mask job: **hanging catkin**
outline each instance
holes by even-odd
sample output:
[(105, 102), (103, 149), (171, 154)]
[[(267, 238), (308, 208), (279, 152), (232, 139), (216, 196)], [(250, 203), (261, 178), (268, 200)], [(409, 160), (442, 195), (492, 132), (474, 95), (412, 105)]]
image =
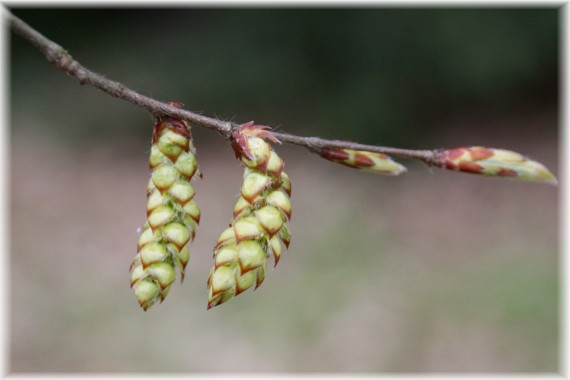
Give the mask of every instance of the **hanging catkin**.
[(265, 278), (267, 258), (272, 254), (276, 266), (280, 258), (282, 250), (282, 244), (289, 247), (290, 233), (286, 222), (291, 218), (291, 186), (288, 176), (283, 172), (284, 162), (265, 140), (280, 142), (264, 126), (255, 126), (252, 122), (241, 125), (233, 134), (232, 145), (237, 157), (245, 167), (241, 195), (233, 211), (233, 219), (229, 227), (220, 236), (214, 249), (214, 265), (210, 272), (208, 280), (209, 297), (208, 308), (221, 304), (256, 284), (255, 288), (259, 287)]
[[(194, 199), (195, 192), (189, 182), (198, 171), (197, 162), (188, 123), (172, 117), (161, 117), (156, 120), (154, 127), (150, 157), (151, 176), (147, 188), (147, 220), (143, 227), (138, 243), (137, 253), (131, 265), (131, 284), (140, 305), (145, 311), (157, 301), (163, 302), (176, 276), (177, 267), (182, 281), (186, 265), (189, 259), (188, 241), (194, 238), (196, 228), (200, 218), (200, 211)], [(174, 106), (181, 107), (178, 103), (170, 103)]]

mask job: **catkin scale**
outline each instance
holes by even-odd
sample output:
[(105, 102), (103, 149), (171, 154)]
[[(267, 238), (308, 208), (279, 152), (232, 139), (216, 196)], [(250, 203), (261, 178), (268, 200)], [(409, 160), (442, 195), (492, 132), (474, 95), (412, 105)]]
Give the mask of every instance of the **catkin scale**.
[(261, 285), (265, 278), (268, 257), (272, 255), (276, 266), (282, 254), (282, 245), (289, 246), (290, 234), (287, 224), (291, 216), (291, 185), (288, 177), (283, 170), (284, 162), (271, 147), (266, 140), (279, 142), (266, 128), (248, 123), (241, 126), (234, 132), (232, 143), (236, 156), (244, 166), (244, 176), (239, 198), (233, 210), (233, 219), (227, 229), (222, 232), (214, 248), (214, 265), (210, 272), (207, 283), (209, 292), (208, 308), (221, 304), (236, 296), (255, 285), (255, 289)]
[[(189, 125), (184, 121), (169, 117), (161, 117), (155, 121), (149, 163), (151, 174), (147, 187), (147, 220), (139, 237), (136, 255), (131, 264), (131, 284), (140, 305), (145, 311), (158, 301), (162, 302), (168, 293), (178, 270), (182, 282), (189, 257), (188, 242), (193, 240), (197, 226), (200, 220), (200, 211), (194, 199), (195, 193), (189, 182), (198, 171), (195, 153), (191, 138)], [(179, 104), (171, 103), (180, 108)]]

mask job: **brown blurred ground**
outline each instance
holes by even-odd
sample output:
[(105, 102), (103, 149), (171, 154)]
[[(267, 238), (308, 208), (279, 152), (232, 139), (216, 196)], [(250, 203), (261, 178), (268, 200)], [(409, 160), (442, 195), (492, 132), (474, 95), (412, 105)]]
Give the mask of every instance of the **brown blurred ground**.
[[(429, 169), (408, 161), (410, 172), (399, 178), (380, 177), (328, 163), (297, 147), (280, 148), (293, 184), (292, 245), (276, 270), (269, 272), (263, 287), (206, 312), (206, 277), (210, 267), (213, 242), (229, 220), (240, 184), (241, 169), (223, 140), (201, 146), (199, 137), (210, 133), (196, 131), (203, 180), (194, 183), (203, 214), (184, 285), (175, 285), (165, 303), (145, 313), (138, 307), (129, 286), (128, 266), (135, 253), (137, 227), (143, 222), (147, 175), (146, 151), (141, 150), (126, 156), (124, 140), (89, 143), (74, 147), (58, 144), (54, 138), (29, 132), (58, 127), (29, 117), (13, 128), (11, 151), (11, 308), (11, 372), (188, 372), (275, 372), (415, 372), (420, 371), (489, 372), (555, 372), (558, 368), (558, 187), (490, 179)], [(544, 163), (557, 175), (556, 111), (548, 109), (501, 118), (449, 120), (450, 134), (433, 135), (433, 147), (480, 143), (516, 150)]]

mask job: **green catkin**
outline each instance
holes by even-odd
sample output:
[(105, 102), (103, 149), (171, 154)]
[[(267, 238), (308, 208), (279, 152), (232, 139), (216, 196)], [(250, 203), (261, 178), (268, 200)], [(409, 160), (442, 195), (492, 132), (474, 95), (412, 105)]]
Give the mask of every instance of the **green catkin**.
[(233, 135), (233, 146), (237, 156), (245, 167), (241, 195), (234, 208), (233, 219), (228, 228), (220, 236), (214, 249), (214, 264), (207, 281), (209, 293), (208, 308), (221, 304), (253, 286), (259, 287), (265, 278), (267, 258), (272, 255), (276, 266), (282, 254), (282, 245), (289, 246), (290, 235), (287, 223), (291, 216), (291, 185), (287, 174), (283, 172), (284, 162), (264, 139), (279, 142), (264, 126), (255, 126), (252, 122), (241, 126)]
[[(194, 199), (195, 192), (189, 182), (198, 171), (197, 162), (188, 124), (184, 121), (169, 117), (158, 118), (155, 124), (149, 162), (151, 171), (151, 176), (147, 188), (147, 221), (143, 226), (138, 242), (137, 253), (131, 265), (131, 284), (140, 305), (145, 311), (158, 301), (164, 300), (176, 278), (177, 268), (182, 282), (184, 276), (185, 268), (189, 260), (189, 251), (186, 244), (194, 238), (196, 228), (200, 218), (200, 211)], [(175, 107), (181, 105), (172, 103)]]

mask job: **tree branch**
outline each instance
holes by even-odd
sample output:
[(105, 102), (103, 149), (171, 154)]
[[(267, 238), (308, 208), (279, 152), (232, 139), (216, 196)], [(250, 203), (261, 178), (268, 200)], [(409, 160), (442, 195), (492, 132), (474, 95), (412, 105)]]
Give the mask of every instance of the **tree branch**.
[(99, 74), (93, 72), (83, 66), (78, 62), (62, 47), (44, 36), (17, 17), (9, 13), (8, 19), (14, 32), (18, 34), (38, 48), (46, 57), (48, 61), (52, 63), (65, 72), (79, 80), (80, 84), (87, 84), (95, 87), (114, 97), (125, 100), (158, 115), (162, 114), (186, 120), (216, 130), (224, 136), (229, 138), (232, 128), (231, 123), (218, 120), (207, 117), (174, 107), (138, 93), (128, 88), (121, 83), (110, 80)]
[[(209, 128), (214, 129), (227, 139), (231, 139), (231, 134), (236, 126), (229, 122), (222, 121), (194, 113), (190, 111), (177, 108), (138, 93), (115, 81), (109, 79), (86, 68), (77, 61), (61, 46), (47, 38), (17, 17), (7, 11), (7, 16), (13, 31), (31, 43), (43, 53), (48, 61), (75, 78), (82, 84), (87, 84), (95, 87), (114, 97), (125, 100), (149, 111), (155, 115), (166, 115), (177, 118)], [(411, 150), (388, 147), (367, 145), (344, 141), (334, 140), (328, 140), (316, 137), (305, 137), (283, 133), (273, 132), (276, 137), (283, 142), (303, 146), (316, 153), (320, 153), (324, 148), (338, 148), (368, 151), (421, 160), (431, 166), (442, 167), (443, 163), (437, 150)]]

